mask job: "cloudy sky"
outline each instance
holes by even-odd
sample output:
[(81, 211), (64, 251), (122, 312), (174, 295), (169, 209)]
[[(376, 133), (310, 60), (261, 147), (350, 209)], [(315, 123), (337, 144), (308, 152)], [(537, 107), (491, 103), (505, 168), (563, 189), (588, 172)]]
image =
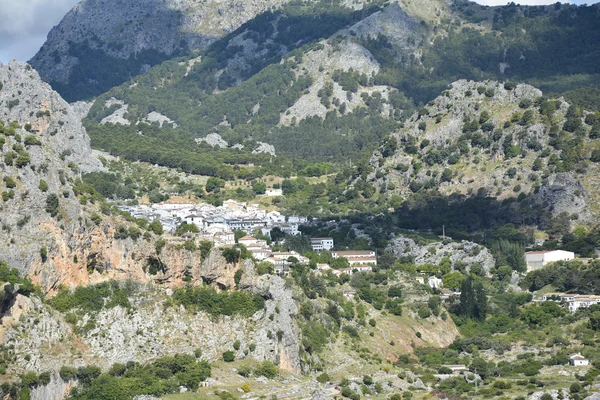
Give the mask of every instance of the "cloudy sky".
[[(0, 49), (0, 62), (7, 62), (12, 59), (27, 61), (34, 55), (44, 42), (48, 32), (55, 25), (59, 23), (61, 19), (79, 0), (0, 0)], [(524, 4), (552, 4), (557, 0), (513, 0), (517, 3)], [(474, 0), (481, 4), (490, 5), (502, 5), (509, 2), (505, 0)], [(594, 3), (599, 2), (600, 0), (569, 0), (569, 2), (577, 4)]]

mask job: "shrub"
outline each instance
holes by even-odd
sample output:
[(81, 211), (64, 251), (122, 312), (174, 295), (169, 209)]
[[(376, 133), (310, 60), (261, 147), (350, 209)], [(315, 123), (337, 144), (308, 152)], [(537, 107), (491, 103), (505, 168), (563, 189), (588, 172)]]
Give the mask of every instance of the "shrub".
[(330, 377), (327, 373), (323, 372), (325, 373), (320, 374), (316, 379), (318, 382), (323, 384), (328, 382), (332, 379)]
[(233, 351), (227, 351), (222, 354), (222, 357), (225, 362), (233, 362), (235, 359), (235, 355)]
[(47, 196), (46, 201), (46, 209), (45, 209), (48, 214), (53, 217), (57, 215), (58, 214), (59, 206), (59, 196), (53, 193)]
[(240, 341), (238, 340), (236, 340), (233, 344), (234, 351), (235, 349), (236, 351), (240, 349), (241, 345)]
[(250, 392), (251, 389), (248, 383), (244, 383), (243, 385), (242, 383), (241, 389), (242, 389), (244, 393), (246, 393)]
[(47, 182), (45, 180), (41, 179), (39, 184), (39, 188), (42, 192), (46, 192), (47, 191), (49, 187)]
[(258, 365), (254, 371), (255, 376), (264, 376), (270, 379), (272, 379), (276, 377), (279, 373), (279, 371), (276, 365), (269, 361), (263, 361), (262, 363)]

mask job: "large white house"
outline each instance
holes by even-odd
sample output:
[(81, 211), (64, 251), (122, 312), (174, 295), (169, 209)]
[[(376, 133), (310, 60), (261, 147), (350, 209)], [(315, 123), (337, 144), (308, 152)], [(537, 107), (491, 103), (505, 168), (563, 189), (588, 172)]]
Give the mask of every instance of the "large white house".
[(572, 252), (561, 250), (553, 250), (551, 251), (533, 251), (525, 253), (525, 257), (527, 265), (527, 271), (537, 270), (542, 268), (549, 263), (559, 261), (573, 260), (575, 258), (575, 254)]
[(333, 238), (329, 237), (325, 237), (327, 238), (311, 238), (311, 246), (313, 251), (318, 252), (325, 250), (326, 251), (331, 250), (334, 246), (334, 242)]
[(377, 265), (377, 260), (375, 251), (369, 250), (354, 250), (350, 251), (335, 251), (331, 252), (333, 258), (346, 258), (351, 266), (359, 264), (370, 264)]

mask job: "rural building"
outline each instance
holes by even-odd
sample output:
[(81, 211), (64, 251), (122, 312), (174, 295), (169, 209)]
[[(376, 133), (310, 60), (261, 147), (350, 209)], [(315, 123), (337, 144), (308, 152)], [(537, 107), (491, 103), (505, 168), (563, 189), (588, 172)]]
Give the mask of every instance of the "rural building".
[(311, 240), (311, 244), (312, 250), (316, 252), (327, 251), (331, 250), (334, 246), (334, 242), (333, 238), (329, 237), (325, 237), (327, 238), (312, 238)]
[(572, 260), (575, 258), (575, 254), (572, 252), (560, 250), (553, 250), (551, 251), (533, 251), (525, 253), (525, 257), (527, 265), (527, 271), (537, 270), (542, 268), (549, 263), (559, 261)]
[(581, 354), (577, 353), (578, 354), (573, 354), (569, 355), (569, 364), (573, 366), (585, 366), (589, 365), (589, 361), (583, 356)]

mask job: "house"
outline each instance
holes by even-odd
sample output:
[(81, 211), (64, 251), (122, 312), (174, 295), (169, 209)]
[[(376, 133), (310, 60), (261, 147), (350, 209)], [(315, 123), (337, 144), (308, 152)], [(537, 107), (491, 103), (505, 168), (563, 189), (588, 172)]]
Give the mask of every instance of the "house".
[(204, 226), (204, 219), (202, 216), (194, 214), (190, 214), (190, 215), (185, 216), (184, 221), (188, 224), (193, 224), (202, 229)]
[(259, 246), (253, 247), (252, 246), (247, 248), (247, 249), (252, 255), (254, 259), (259, 260), (264, 260), (268, 258), (271, 254), (271, 250), (269, 248), (263, 247), (257, 247)]
[(275, 226), (279, 227), (281, 231), (285, 233), (286, 235), (295, 236), (299, 235), (301, 233), (298, 228), (298, 224), (296, 223), (283, 223)]
[(372, 272), (372, 266), (364, 264), (360, 265), (358, 265), (350, 267), (355, 271), (358, 272)]
[(283, 195), (283, 191), (282, 189), (268, 188), (267, 188), (265, 192), (265, 196), (270, 197), (284, 196)]
[(572, 313), (576, 311), (581, 308), (586, 308), (592, 305), (596, 304), (600, 304), (600, 296), (596, 295), (569, 294), (557, 293), (549, 293), (542, 296), (542, 301), (553, 301), (560, 302), (566, 304), (568, 311)]
[(341, 257), (346, 258), (372, 258), (376, 257), (376, 255), (375, 251), (369, 250), (353, 250), (349, 251), (334, 251), (331, 253), (334, 259), (335, 258)]
[(540, 269), (549, 263), (559, 261), (572, 260), (575, 258), (575, 254), (572, 252), (560, 250), (553, 250), (551, 251), (531, 251), (525, 253), (525, 257), (527, 265), (527, 271), (531, 271)]
[(318, 252), (323, 251), (323, 250), (327, 251), (331, 250), (334, 246), (334, 242), (333, 238), (329, 237), (325, 237), (327, 238), (311, 238), (311, 246), (313, 251)]
[(320, 271), (324, 271), (331, 270), (331, 267), (327, 264), (317, 264), (316, 267), (316, 269)]
[(428, 278), (428, 283), (431, 288), (439, 289), (443, 287), (443, 283), (441, 279), (434, 276)]
[(287, 261), (290, 257), (297, 259), (299, 264), (305, 264), (305, 265), (309, 263), (309, 259), (305, 257), (294, 251), (289, 251), (291, 252), (273, 252), (271, 256), (276, 257), (283, 259)]
[(251, 245), (255, 245), (258, 244), (258, 239), (248, 235), (247, 235), (243, 237), (239, 239), (238, 238), (238, 243), (241, 244), (242, 244), (247, 247)]
[(376, 257), (346, 257), (346, 258), (351, 266), (353, 266), (357, 264), (361, 265), (368, 264), (377, 265), (377, 261)]
[(220, 241), (225, 244), (235, 244), (234, 233), (232, 232), (222, 231), (224, 232), (218, 232), (213, 236)]
[(589, 365), (589, 361), (585, 357), (578, 353), (574, 354), (569, 355), (569, 364), (573, 366), (585, 366)]

